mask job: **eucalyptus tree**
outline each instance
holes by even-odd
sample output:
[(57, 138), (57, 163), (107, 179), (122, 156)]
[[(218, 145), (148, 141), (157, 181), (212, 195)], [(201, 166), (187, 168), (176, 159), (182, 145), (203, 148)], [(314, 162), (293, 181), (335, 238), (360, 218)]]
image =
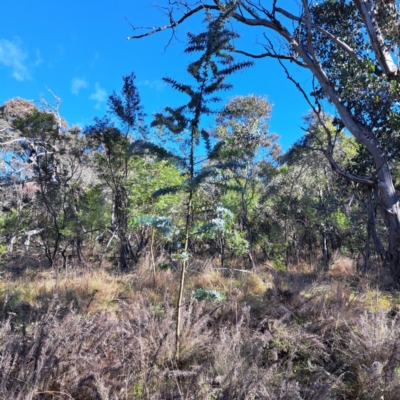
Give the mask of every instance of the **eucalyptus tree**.
[[(83, 186), (88, 171), (85, 162), (85, 140), (79, 134), (78, 129), (69, 127), (58, 113), (58, 107), (40, 110), (30, 102), (19, 100), (8, 102), (3, 108), (9, 127), (4, 133), (7, 137), (2, 141), (3, 161), (7, 167), (0, 186), (13, 189), (18, 195), (17, 187), (21, 187), (22, 202), (15, 203), (15, 197), (6, 205), (12, 217), (16, 214), (18, 222), (15, 226), (15, 232), (11, 234), (11, 251), (13, 238), (23, 233), (26, 238), (24, 247), (29, 248), (32, 235), (40, 235), (40, 243), (50, 264), (54, 265), (58, 256), (62, 255), (64, 267), (67, 261), (67, 250), (75, 248), (78, 258), (82, 261), (82, 251), (81, 246), (84, 234), (77, 215), (76, 202), (79, 195), (79, 187)], [(21, 215), (27, 216), (22, 224)]]
[[(235, 7), (229, 18), (238, 26), (245, 25), (259, 31), (264, 35), (263, 52), (255, 55), (248, 49), (236, 51), (250, 57), (271, 57), (281, 64), (290, 80), (294, 82), (319, 117), (324, 100), (328, 100), (335, 109), (338, 128), (345, 127), (366, 151), (371, 161), (371, 175), (362, 175), (343, 169), (334, 157), (334, 138), (326, 127), (326, 140), (318, 146), (338, 174), (361, 185), (372, 188), (375, 192), (379, 207), (388, 227), (386, 242), (385, 257), (396, 283), (400, 285), (400, 204), (393, 182), (391, 163), (396, 155), (393, 149), (397, 148), (399, 125), (399, 70), (398, 63), (399, 9), (397, 0), (357, 0), (286, 1), (248, 0), (201, 0), (195, 1), (180, 0), (172, 2), (165, 1), (165, 9), (169, 16), (171, 23), (128, 38), (141, 38), (166, 29), (174, 30), (182, 23), (198, 13), (224, 13), (227, 7)], [(294, 66), (303, 68), (309, 71), (313, 80), (314, 89), (310, 96), (290, 72), (290, 63)], [(299, 3), (298, 11), (293, 11)]]
[[(13, 129), (12, 124), (16, 118), (20, 118), (35, 109), (35, 105), (28, 101), (21, 99), (15, 99), (7, 102), (0, 107), (0, 168), (1, 174), (0, 183), (0, 187), (2, 198), (2, 204), (1, 215), (2, 213), (1, 239), (6, 245), (8, 252), (11, 252), (20, 233), (29, 229), (30, 211), (34, 196), (34, 188), (32, 191), (33, 169), (36, 160), (35, 143), (30, 140), (21, 140), (21, 134), (17, 130)], [(25, 149), (31, 144), (32, 150)]]
[[(270, 133), (268, 124), (271, 113), (271, 106), (267, 98), (256, 95), (236, 96), (229, 100), (218, 114), (216, 118), (216, 127), (213, 134), (225, 143), (223, 149), (220, 153), (220, 159), (233, 160), (239, 162), (240, 168), (232, 168), (224, 173), (225, 177), (228, 181), (228, 187), (236, 191), (240, 197), (239, 214), (240, 229), (247, 232), (248, 250), (248, 256), (253, 267), (255, 266), (251, 251), (253, 243), (253, 229), (254, 221), (249, 220), (254, 216), (255, 206), (261, 194), (258, 175), (258, 166), (260, 161), (270, 162), (277, 158), (280, 153), (280, 148), (277, 142), (279, 136)], [(251, 208), (254, 215), (248, 215)]]
[(189, 99), (187, 103), (176, 108), (166, 107), (164, 113), (157, 113), (152, 125), (169, 133), (173, 136), (183, 136), (185, 147), (182, 155), (177, 156), (149, 142), (139, 141), (131, 145), (131, 152), (138, 154), (148, 150), (162, 158), (174, 159), (179, 163), (186, 178), (182, 184), (163, 188), (155, 192), (156, 196), (183, 191), (187, 195), (186, 202), (185, 222), (183, 229), (183, 244), (180, 256), (182, 263), (181, 276), (177, 310), (176, 347), (176, 353), (179, 357), (180, 339), (180, 328), (185, 275), (189, 259), (191, 240), (191, 231), (194, 221), (194, 212), (193, 207), (194, 197), (201, 183), (206, 179), (217, 175), (219, 170), (238, 164), (234, 162), (216, 163), (201, 166), (196, 160), (196, 148), (200, 143), (200, 138), (204, 140), (207, 153), (207, 160), (216, 160), (224, 143), (218, 143), (212, 147), (209, 133), (201, 127), (201, 121), (204, 116), (215, 113), (211, 105), (219, 101), (216, 92), (230, 89), (231, 85), (225, 82), (226, 78), (233, 73), (251, 65), (251, 62), (236, 62), (230, 52), (232, 48), (231, 41), (237, 36), (224, 25), (232, 9), (229, 8), (216, 18), (209, 16), (207, 30), (196, 35), (189, 33), (187, 46), (185, 52), (190, 54), (200, 52), (200, 57), (188, 65), (187, 71), (193, 80), (194, 84), (181, 83), (171, 78), (163, 78), (172, 88), (187, 95)]
[[(363, 235), (365, 231), (359, 218), (359, 205), (356, 199), (357, 186), (335, 174), (326, 158), (322, 153), (316, 153), (310, 158), (309, 148), (324, 140), (326, 133), (317, 120), (311, 114), (304, 118), (307, 125), (307, 131), (304, 135), (281, 159), (283, 165), (280, 170), (280, 174), (275, 178), (274, 184), (278, 187), (277, 215), (281, 214), (286, 247), (286, 260), (295, 253), (299, 263), (299, 252), (303, 253), (303, 257), (307, 258), (307, 253), (303, 251), (307, 249), (310, 262), (312, 257), (322, 257), (323, 265), (327, 268), (334, 252), (339, 252), (344, 248), (355, 248), (355, 241), (353, 236)], [(340, 161), (341, 165), (351, 167), (358, 146), (354, 139), (348, 136), (342, 131), (337, 134), (334, 152), (335, 159)], [(332, 116), (323, 116), (325, 125), (334, 133), (335, 129), (332, 123)]]

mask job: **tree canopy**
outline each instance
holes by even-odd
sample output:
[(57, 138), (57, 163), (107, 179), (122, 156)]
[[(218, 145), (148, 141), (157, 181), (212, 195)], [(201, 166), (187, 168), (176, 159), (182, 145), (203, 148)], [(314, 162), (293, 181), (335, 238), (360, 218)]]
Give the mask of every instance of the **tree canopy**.
[[(400, 207), (393, 181), (391, 164), (396, 153), (399, 112), (398, 107), (399, 80), (397, 56), (398, 6), (396, 1), (383, 2), (370, 0), (309, 2), (302, 0), (298, 13), (293, 13), (287, 1), (282, 7), (278, 2), (244, 0), (226, 1), (217, 0), (190, 2), (183, 0), (164, 5), (172, 23), (129, 38), (139, 39), (166, 29), (175, 30), (182, 23), (197, 13), (228, 15), (234, 26), (246, 25), (261, 31), (264, 37), (263, 50), (259, 55), (236, 47), (232, 50), (251, 58), (270, 57), (277, 59), (287, 76), (303, 94), (326, 133), (325, 141), (319, 143), (319, 150), (324, 153), (334, 170), (346, 179), (373, 189), (376, 201), (388, 227), (388, 233), (385, 257), (396, 279), (400, 281)], [(361, 146), (360, 151), (369, 162), (370, 168), (366, 170), (344, 168), (334, 159), (335, 136), (324, 122), (323, 109), (326, 100), (336, 111), (334, 122), (337, 131), (345, 128)], [(314, 89), (312, 93), (307, 93), (291, 72), (290, 63), (308, 70), (312, 76)]]

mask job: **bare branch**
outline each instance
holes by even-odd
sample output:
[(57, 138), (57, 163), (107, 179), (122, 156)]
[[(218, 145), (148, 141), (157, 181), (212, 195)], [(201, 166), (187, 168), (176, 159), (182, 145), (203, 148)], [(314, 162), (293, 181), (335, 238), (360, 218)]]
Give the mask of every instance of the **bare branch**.
[(234, 13), (233, 16), (236, 20), (250, 26), (262, 26), (276, 31), (281, 32), (276, 24), (269, 21), (263, 18), (253, 19), (246, 18), (243, 16), (236, 13)]
[(253, 58), (266, 58), (264, 57), (275, 58), (285, 60), (290, 60), (288, 61), (294, 62), (298, 65), (304, 68), (308, 68), (306, 64), (302, 63), (294, 57), (279, 54), (275, 54), (267, 51), (267, 52), (260, 54), (254, 54), (246, 52), (246, 51), (235, 49), (234, 52)]
[(218, 6), (210, 5), (203, 4), (191, 10), (186, 13), (177, 21), (172, 22), (171, 24), (160, 27), (155, 28), (149, 32), (140, 35), (132, 36), (127, 37), (127, 40), (135, 39), (139, 39), (144, 37), (149, 36), (164, 30), (171, 29), (175, 28), (183, 22), (188, 18), (200, 11), (206, 10), (219, 10)]
[(29, 182), (32, 182), (36, 179), (32, 178), (27, 178), (29, 179), (25, 179), (16, 181), (3, 181), (5, 182), (0, 181), (0, 187), (7, 187), (15, 185), (21, 185), (25, 184)]
[[(344, 50), (345, 50), (348, 55), (352, 58), (356, 60), (361, 61), (361, 60), (357, 55), (355, 51), (348, 45), (335, 36), (325, 29), (320, 26), (313, 23), (311, 23), (311, 27), (315, 29), (326, 36), (330, 39), (336, 44)], [(302, 22), (306, 22), (303, 18), (295, 16), (287, 11), (278, 7), (276, 11), (289, 18), (295, 21)]]
[(328, 140), (328, 144), (327, 148), (323, 148), (321, 140), (317, 136), (313, 135), (317, 140), (321, 146), (318, 150), (322, 152), (325, 156), (330, 164), (333, 170), (340, 175), (354, 182), (362, 184), (368, 186), (375, 186), (375, 183), (372, 177), (363, 177), (352, 174), (348, 172), (343, 171), (336, 162), (333, 157), (333, 147), (331, 138), (331, 134), (328, 128), (321, 117), (321, 109), (319, 108), (317, 109), (299, 83), (292, 77), (284, 64), (278, 59), (279, 62), (284, 70), (286, 74), (288, 79), (294, 83), (297, 88), (302, 94), (305, 99), (312, 109), (322, 127), (327, 134)]
[(332, 156), (332, 155), (325, 151), (324, 153), (334, 171), (340, 175), (356, 183), (359, 183), (363, 185), (371, 187), (375, 187), (377, 185), (372, 177), (362, 177), (352, 174), (353, 173), (343, 171), (338, 165)]
[[(17, 142), (24, 142), (28, 144), (35, 145), (35, 144), (41, 146), (46, 147), (46, 146), (52, 149), (56, 152), (59, 152), (60, 150), (57, 146), (52, 144), (41, 141), (36, 141), (35, 139), (31, 139), (23, 137), (18, 137), (20, 138), (13, 139), (6, 142), (0, 142), (0, 145), (4, 145), (11, 144)], [(47, 154), (52, 154), (52, 152), (46, 151)], [(40, 153), (35, 156), (38, 156), (43, 154), (45, 153)]]
[(31, 142), (31, 140), (27, 138), (21, 137), (22, 138), (18, 138), (10, 140), (6, 142), (0, 142), (0, 144), (1, 146), (11, 144), (17, 142), (23, 141), (29, 143)]

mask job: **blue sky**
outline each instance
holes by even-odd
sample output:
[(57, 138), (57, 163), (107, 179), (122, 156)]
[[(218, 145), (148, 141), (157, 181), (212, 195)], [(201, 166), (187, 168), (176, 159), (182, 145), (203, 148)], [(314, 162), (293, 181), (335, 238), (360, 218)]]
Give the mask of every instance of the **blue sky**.
[[(0, 105), (10, 98), (20, 97), (30, 100), (39, 100), (42, 95), (51, 100), (47, 87), (62, 99), (60, 112), (70, 125), (78, 124), (82, 127), (92, 122), (94, 117), (105, 115), (107, 98), (114, 90), (118, 92), (122, 85), (122, 76), (134, 71), (137, 77), (136, 81), (146, 113), (150, 115), (166, 106), (178, 106), (186, 100), (163, 83), (162, 77), (167, 76), (183, 82), (187, 79), (185, 68), (191, 59), (183, 53), (186, 31), (197, 31), (201, 28), (199, 18), (180, 26), (178, 37), (182, 42), (175, 41), (165, 50), (171, 33), (165, 32), (139, 40), (125, 41), (133, 32), (127, 20), (137, 26), (166, 25), (165, 17), (152, 7), (149, 0), (98, 0), (94, 1), (76, 0), (61, 1), (51, 0), (0, 0)], [(233, 90), (224, 94), (227, 98), (236, 95), (258, 94), (267, 95), (273, 106), (271, 131), (281, 135), (281, 144), (285, 149), (301, 136), (301, 118), (309, 108), (302, 96), (287, 78), (276, 60), (260, 59), (254, 66), (231, 77), (230, 81), (234, 86)], [(255, 43), (262, 38), (262, 32), (251, 29), (241, 30), (243, 37), (238, 46), (255, 53), (263, 51)], [(306, 71), (300, 71), (300, 67), (291, 66), (293, 75), (305, 86), (310, 86), (310, 78)]]

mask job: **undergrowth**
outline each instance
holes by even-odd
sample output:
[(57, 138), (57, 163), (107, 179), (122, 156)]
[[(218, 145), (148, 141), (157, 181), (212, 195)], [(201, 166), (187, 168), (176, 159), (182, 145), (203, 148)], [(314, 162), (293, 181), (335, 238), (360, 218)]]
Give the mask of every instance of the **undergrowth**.
[[(400, 348), (399, 297), (397, 292), (382, 292), (373, 282), (353, 273), (339, 279), (332, 273), (318, 275), (304, 268), (289, 271), (274, 271), (267, 265), (255, 271), (219, 270), (210, 265), (200, 269), (189, 270), (184, 305), (180, 357), (174, 357), (178, 270), (166, 269), (154, 271), (144, 264), (131, 274), (120, 275), (110, 270), (81, 269), (71, 271), (29, 270), (18, 276), (4, 273), (0, 285), (0, 399), (74, 399), (78, 400), (149, 399), (391, 399), (400, 399)], [(199, 293), (212, 293), (214, 296), (200, 296)]]

